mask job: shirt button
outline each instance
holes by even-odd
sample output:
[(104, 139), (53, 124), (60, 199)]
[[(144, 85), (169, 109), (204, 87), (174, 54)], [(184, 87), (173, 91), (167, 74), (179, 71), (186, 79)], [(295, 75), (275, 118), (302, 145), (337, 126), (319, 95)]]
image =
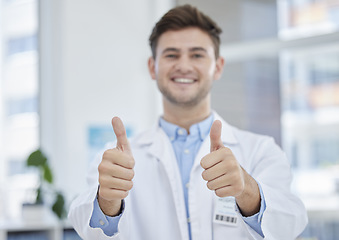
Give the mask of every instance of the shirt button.
[(191, 222), (190, 218), (187, 218), (187, 222), (190, 223)]
[(179, 129), (178, 132), (179, 135), (183, 135), (184, 134), (184, 130), (183, 129)]
[(185, 154), (189, 154), (190, 153), (189, 149), (185, 149), (184, 152)]
[(187, 188), (189, 188), (189, 183), (186, 183), (185, 186)]
[(99, 222), (101, 226), (105, 225), (105, 222), (104, 221), (100, 219)]

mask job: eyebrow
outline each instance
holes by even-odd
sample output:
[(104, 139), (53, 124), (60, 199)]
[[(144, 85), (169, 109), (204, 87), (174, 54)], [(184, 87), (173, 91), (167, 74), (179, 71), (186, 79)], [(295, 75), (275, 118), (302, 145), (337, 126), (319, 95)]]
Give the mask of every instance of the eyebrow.
[(180, 50), (178, 49), (173, 47), (169, 47), (167, 48), (162, 51), (162, 54), (164, 54), (168, 52), (178, 52), (179, 54)]
[[(169, 47), (165, 49), (162, 52), (162, 54), (165, 54), (167, 52), (175, 52), (179, 53), (181, 50), (177, 48), (171, 47)], [(206, 52), (208, 51), (204, 48), (202, 47), (193, 47), (189, 49), (189, 52), (201, 51)]]
[(205, 48), (201, 47), (194, 47), (189, 49), (190, 52), (199, 51), (207, 52), (207, 50)]

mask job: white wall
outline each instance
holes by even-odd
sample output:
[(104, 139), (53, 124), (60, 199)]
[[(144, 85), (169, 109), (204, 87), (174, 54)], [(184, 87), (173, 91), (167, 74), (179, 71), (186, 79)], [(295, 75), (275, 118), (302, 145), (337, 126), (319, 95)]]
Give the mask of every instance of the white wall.
[[(1, 187), (5, 179), (5, 165), (4, 161), (0, 161), (0, 185)], [(3, 119), (1, 115), (3, 114), (3, 108), (2, 97), (0, 97), (0, 133), (2, 133), (3, 133)], [(2, 4), (0, 4), (0, 36), (2, 36), (3, 29), (2, 24), (3, 21)], [(2, 39), (0, 39), (0, 66), (3, 66), (3, 52)], [(2, 84), (3, 72), (2, 68), (0, 68), (0, 84)], [(3, 139), (2, 134), (0, 136), (0, 146), (3, 146)], [(0, 198), (0, 211), (4, 212), (2, 208), (1, 210), (1, 206), (3, 206), (2, 202), (2, 198)], [(0, 159), (2, 159), (4, 154), (3, 155), (3, 151), (0, 151)], [(2, 90), (0, 90), (0, 94), (2, 94)], [(0, 191), (1, 195), (2, 194), (1, 192), (1, 188)]]
[(147, 68), (147, 59), (150, 54), (150, 50), (148, 46), (148, 37), (156, 20), (174, 4), (171, 0), (161, 1), (153, 0), (135, 1), (89, 0), (40, 0), (40, 86), (41, 146), (49, 157), (56, 177), (56, 183), (67, 195), (69, 200), (85, 189), (86, 185), (85, 179), (88, 166), (88, 127), (97, 124), (102, 125), (109, 124), (113, 116), (120, 116), (126, 124), (133, 127), (134, 132), (139, 132), (153, 124), (161, 111), (161, 100), (155, 84), (149, 76)]

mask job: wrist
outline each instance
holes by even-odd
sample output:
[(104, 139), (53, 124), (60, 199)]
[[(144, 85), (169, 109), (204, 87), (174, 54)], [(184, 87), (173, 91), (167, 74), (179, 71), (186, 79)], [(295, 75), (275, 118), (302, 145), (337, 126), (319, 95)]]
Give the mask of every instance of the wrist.
[(117, 216), (121, 214), (123, 210), (123, 206), (122, 201), (124, 201), (119, 199), (115, 200), (107, 200), (103, 198), (98, 194), (97, 197), (98, 202), (99, 206), (103, 213), (107, 216), (113, 217)]
[(245, 180), (245, 187), (243, 193), (237, 197), (236, 196), (236, 201), (238, 206), (241, 213), (244, 217), (252, 216), (260, 211), (260, 204), (261, 200), (259, 187), (256, 181), (244, 170)]

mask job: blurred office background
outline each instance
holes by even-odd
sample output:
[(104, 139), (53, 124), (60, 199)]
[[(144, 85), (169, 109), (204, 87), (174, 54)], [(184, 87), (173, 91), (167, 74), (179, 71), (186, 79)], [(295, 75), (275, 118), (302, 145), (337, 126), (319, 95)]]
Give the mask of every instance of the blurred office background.
[(108, 141), (115, 139), (110, 124), (111, 117), (119, 115), (126, 124), (128, 135), (132, 136), (155, 123), (157, 117), (161, 112), (161, 99), (154, 82), (148, 75), (146, 62), (149, 55), (148, 38), (153, 25), (163, 13), (177, 4), (191, 3), (213, 17), (223, 27), (221, 54), (227, 59), (222, 79), (215, 83), (212, 95), (212, 107), (230, 123), (244, 129), (272, 136), (284, 150), (290, 160), (294, 175), (293, 190), (303, 201), (308, 211), (309, 224), (300, 239), (339, 240), (339, 0), (210, 0), (163, 0), (123, 1), (101, 0), (0, 0), (0, 239), (78, 239), (67, 220), (60, 221), (51, 216), (27, 222), (22, 213), (22, 204), (32, 200), (31, 193), (39, 185), (39, 178), (36, 171), (26, 167), (26, 158), (33, 151), (40, 147), (48, 157), (55, 177), (55, 187), (62, 190), (66, 200), (66, 209), (73, 198), (86, 189), (86, 172), (95, 154)]

